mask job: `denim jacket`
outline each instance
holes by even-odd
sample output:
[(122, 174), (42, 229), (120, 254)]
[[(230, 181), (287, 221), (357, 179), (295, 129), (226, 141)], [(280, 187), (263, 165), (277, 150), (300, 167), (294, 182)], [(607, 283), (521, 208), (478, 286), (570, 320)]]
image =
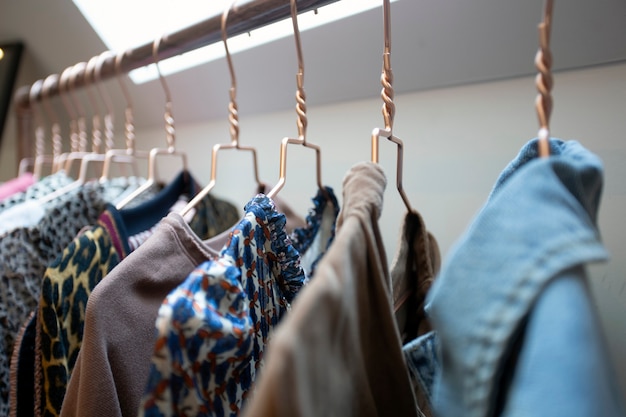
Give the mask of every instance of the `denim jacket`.
[(537, 157), (537, 139), (524, 146), (517, 157), (503, 171), (486, 203), (449, 255), (428, 296), (426, 308), (435, 332), (409, 343), (404, 349), (410, 371), (430, 395), (435, 415), (449, 417), (520, 416), (624, 416), (623, 409), (597, 316), (587, 287), (585, 263), (606, 260), (608, 255), (602, 244), (596, 221), (602, 188), (603, 174), (601, 160), (576, 142), (550, 141), (551, 157), (543, 159)]

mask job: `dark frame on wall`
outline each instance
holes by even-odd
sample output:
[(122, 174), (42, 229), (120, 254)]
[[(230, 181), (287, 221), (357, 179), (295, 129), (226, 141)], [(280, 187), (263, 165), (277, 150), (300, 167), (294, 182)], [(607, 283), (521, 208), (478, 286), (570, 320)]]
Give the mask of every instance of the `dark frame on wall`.
[(5, 123), (12, 98), (16, 80), (21, 57), (24, 46), (22, 42), (8, 42), (4, 43), (0, 43), (1, 54), (0, 63), (0, 145), (1, 145)]

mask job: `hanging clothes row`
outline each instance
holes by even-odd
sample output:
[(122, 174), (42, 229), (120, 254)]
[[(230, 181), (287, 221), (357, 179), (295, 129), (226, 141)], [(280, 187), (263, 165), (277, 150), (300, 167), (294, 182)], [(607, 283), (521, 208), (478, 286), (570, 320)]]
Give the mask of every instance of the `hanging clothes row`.
[[(229, 111), (231, 142), (213, 145), (210, 182), (202, 188), (187, 165), (185, 153), (176, 148), (175, 113), (166, 80), (159, 74), (165, 96), (165, 147), (146, 152), (134, 148), (131, 98), (126, 95), (126, 149), (115, 150), (110, 142), (103, 149), (98, 118), (92, 120), (92, 152), (87, 151), (86, 112), (71, 99), (76, 88), (99, 88), (102, 78), (120, 74), (144, 64), (177, 53), (161, 38), (155, 40), (140, 59), (134, 53), (105, 54), (30, 86), (26, 108), (50, 112), (48, 98), (59, 93), (71, 118), (70, 151), (63, 154), (58, 120), (51, 116), (52, 156), (45, 156), (43, 123), (37, 122), (35, 172), (9, 184), (0, 203), (0, 414), (16, 416), (418, 416), (621, 416), (625, 415), (586, 284), (585, 264), (607, 258), (596, 224), (603, 177), (601, 160), (579, 143), (550, 138), (549, 121), (552, 108), (549, 38), (552, 9), (548, 0), (537, 53), (539, 136), (528, 142), (502, 172), (486, 202), (443, 264), (437, 241), (403, 189), (403, 143), (394, 130), (395, 107), (391, 68), (390, 1), (383, 1), (384, 35), (382, 90), (384, 128), (372, 129), (372, 160), (355, 163), (342, 180), (341, 207), (333, 189), (322, 182), (321, 148), (308, 140), (303, 58), (297, 21), (297, 1), (249, 2), (235, 13), (228, 8), (218, 20), (231, 76)], [(261, 4), (292, 16), (298, 61), (296, 104), (298, 135), (281, 140), (278, 182), (272, 187), (259, 180), (255, 148), (239, 144), (235, 74), (226, 43), (233, 18), (240, 33), (260, 22), (239, 20)], [(385, 138), (397, 146), (396, 187), (406, 207), (397, 250), (389, 266), (379, 227), (387, 178), (378, 161), (379, 139)], [(253, 155), (254, 183), (244, 210), (214, 193), (218, 153), (226, 149), (245, 150)], [(288, 144), (315, 150), (317, 186), (307, 215), (297, 215), (286, 200)], [(148, 158), (148, 175), (108, 175), (113, 161), (133, 167), (141, 156)], [(157, 176), (157, 158), (166, 156), (183, 163), (175, 179), (165, 182)], [(197, 47), (208, 36), (185, 32), (184, 48)], [(86, 175), (89, 161), (104, 165), (93, 179)], [(331, 1), (306, 2), (308, 9)], [(49, 175), (42, 175), (45, 162), (51, 166)], [(75, 176), (73, 162), (81, 162)]]
[[(150, 150), (148, 181), (141, 179), (130, 193), (127, 191), (103, 199), (90, 219), (75, 218), (81, 225), (65, 232), (54, 251), (62, 255), (38, 262), (29, 297), (12, 300), (24, 308), (15, 314), (11, 323), (24, 322), (16, 343), (7, 340), (7, 356), (12, 350), (11, 383), (5, 380), (5, 408), (10, 384), (11, 415), (135, 415), (145, 386), (150, 354), (154, 345), (154, 326), (159, 307), (169, 292), (175, 292), (177, 286), (192, 280), (192, 275), (205, 265), (231, 266), (226, 277), (235, 288), (232, 273), (248, 272), (239, 276), (249, 282), (244, 287), (249, 298), (253, 289), (257, 306), (250, 311), (258, 334), (258, 319), (264, 320), (263, 339), (287, 310), (299, 288), (312, 275), (316, 265), (333, 238), (335, 220), (340, 207), (330, 188), (321, 187), (306, 220), (289, 214), (294, 212), (276, 196), (272, 200), (260, 194), (246, 205), (243, 218), (232, 205), (207, 193), (198, 193), (197, 184), (187, 169), (184, 154), (175, 151), (175, 128), (167, 83), (160, 77), (166, 94), (165, 110), (167, 148)], [(104, 187), (106, 174), (94, 186), (91, 182), (75, 184), (70, 177), (69, 157), (58, 152), (53, 157), (53, 169), (58, 171), (40, 181), (61, 178), (61, 184), (42, 197), (55, 205), (59, 198), (74, 199), (74, 193), (81, 193), (85, 187)], [(155, 177), (157, 154), (183, 156), (183, 171), (162, 189)], [(82, 158), (91, 153), (86, 152), (86, 130), (81, 119), (72, 118), (72, 156)], [(132, 132), (132, 114), (127, 109), (127, 149), (124, 158), (136, 157), (130, 132)], [(49, 98), (55, 78), (48, 78), (40, 84), (44, 106)], [(61, 76), (58, 83), (61, 92), (72, 94), (75, 83), (67, 82), (68, 76)], [(158, 61), (160, 38), (151, 49), (156, 62)], [(103, 308), (109, 310), (113, 298), (116, 308), (104, 316), (97, 311)], [(101, 79), (105, 59), (101, 59), (95, 69)], [(254, 350), (260, 361), (266, 340)], [(46, 229), (45, 220), (50, 215), (42, 212), (43, 221), (37, 227)], [(119, 72), (124, 53), (114, 60)], [(69, 113), (74, 102), (63, 100)], [(261, 192), (267, 192), (265, 185), (257, 181)], [(89, 381), (97, 381), (97, 387), (88, 388)], [(72, 112), (84, 119), (84, 112)], [(26, 317), (34, 304), (37, 309)], [(74, 68), (63, 74), (76, 74)], [(174, 208), (182, 201), (184, 209)], [(59, 126), (53, 125), (54, 137)], [(14, 325), (9, 333), (16, 334)]]

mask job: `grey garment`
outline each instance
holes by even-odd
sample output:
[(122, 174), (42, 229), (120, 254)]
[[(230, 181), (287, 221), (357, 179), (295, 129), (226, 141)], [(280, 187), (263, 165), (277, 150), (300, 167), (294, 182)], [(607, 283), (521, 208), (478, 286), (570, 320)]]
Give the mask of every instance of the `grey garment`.
[(378, 225), (386, 179), (380, 167), (371, 163), (361, 163), (354, 166), (346, 176), (343, 183), (343, 206), (339, 214), (334, 242), (319, 263), (314, 277), (300, 292), (292, 305), (291, 311), (276, 330), (269, 344), (264, 368), (257, 381), (256, 389), (243, 410), (244, 417), (269, 416), (419, 416), (402, 352), (400, 338), (393, 316), (387, 261)]
[(29, 187), (26, 191), (12, 195), (0, 201), (0, 212), (8, 208), (26, 201), (29, 200), (37, 200), (73, 182), (73, 179), (67, 175), (63, 170), (43, 178)]
[(36, 308), (39, 297), (41, 282), (46, 266), (56, 258), (84, 226), (95, 223), (107, 203), (102, 197), (102, 188), (95, 185), (82, 187), (74, 193), (61, 197), (46, 213), (43, 219), (35, 227), (15, 229), (0, 237), (0, 303), (3, 307), (0, 311), (0, 415), (8, 415), (9, 375), (9, 364), (14, 342), (20, 328), (32, 310)]

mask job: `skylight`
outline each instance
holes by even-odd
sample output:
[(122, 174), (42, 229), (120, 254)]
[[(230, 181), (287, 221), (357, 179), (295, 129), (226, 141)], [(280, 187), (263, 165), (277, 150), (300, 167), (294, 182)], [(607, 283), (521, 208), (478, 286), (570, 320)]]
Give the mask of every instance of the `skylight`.
[[(178, 0), (174, 3), (170, 0), (110, 0), (106, 1), (94, 0), (73, 0), (109, 50), (121, 51), (148, 43), (164, 34), (173, 32), (221, 13), (233, 0)], [(318, 9), (317, 14), (312, 11), (300, 14), (298, 18), (298, 25), (301, 32), (378, 7), (382, 8), (382, 0), (341, 0)], [(256, 30), (250, 33), (229, 38), (228, 45), (232, 54), (288, 36), (293, 36), (293, 26), (289, 18)], [(225, 56), (223, 43), (215, 43), (163, 61), (159, 65), (162, 73), (166, 75), (181, 71)], [(158, 77), (154, 64), (131, 71), (128, 76), (138, 85)], [(238, 4), (246, 3), (242, 0)]]

